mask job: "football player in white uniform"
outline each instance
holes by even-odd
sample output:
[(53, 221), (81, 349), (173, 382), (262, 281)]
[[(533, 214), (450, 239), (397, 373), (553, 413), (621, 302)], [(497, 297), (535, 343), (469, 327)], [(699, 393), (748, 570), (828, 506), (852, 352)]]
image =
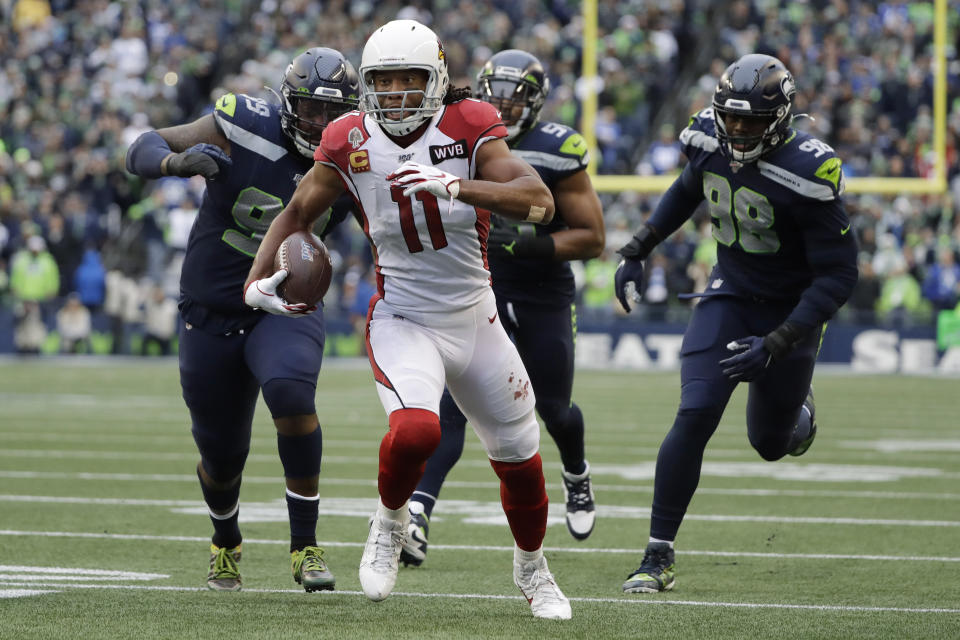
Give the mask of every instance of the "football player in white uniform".
[(246, 304), (287, 314), (277, 292), (272, 260), (281, 240), (294, 231), (306, 231), (345, 189), (358, 204), (358, 218), (374, 252), (378, 291), (371, 301), (367, 329), (368, 353), (380, 398), (389, 419), (389, 430), (381, 442), (378, 482), (380, 499), (361, 560), (359, 575), (364, 594), (376, 602), (387, 597), (395, 585), (400, 550), (409, 525), (408, 502), (428, 459), (440, 440), (439, 405), (445, 384), (475, 429), (501, 482), (501, 499), (515, 542), (513, 579), (539, 618), (570, 619), (570, 604), (555, 582), (542, 553), (548, 502), (543, 476), (533, 391), (521, 359), (498, 319), (486, 258), (491, 209), (510, 219), (548, 224), (555, 213), (552, 195), (531, 166), (511, 154), (504, 139), (508, 134), (494, 106), (468, 97), (471, 90), (450, 87), (444, 51), (434, 31), (415, 21), (397, 19), (376, 30), (366, 42), (360, 66), (362, 112), (351, 112), (328, 125), (314, 157), (316, 162), (263, 239), (244, 288)]

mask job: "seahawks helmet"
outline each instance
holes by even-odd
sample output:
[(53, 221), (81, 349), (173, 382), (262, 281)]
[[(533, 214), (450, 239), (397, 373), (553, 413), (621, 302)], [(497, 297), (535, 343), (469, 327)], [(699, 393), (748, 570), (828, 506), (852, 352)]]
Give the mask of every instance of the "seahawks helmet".
[[(742, 57), (727, 68), (719, 81), (713, 100), (714, 117), (716, 125), (716, 134), (722, 151), (733, 160), (743, 163), (752, 162), (773, 149), (786, 139), (788, 129), (792, 120), (791, 111), (795, 88), (794, 78), (781, 61), (774, 57), (760, 54), (750, 54)], [(767, 124), (759, 134), (734, 136), (728, 133), (726, 119), (728, 115), (761, 119)]]
[(287, 68), (281, 86), (281, 127), (301, 154), (311, 159), (327, 124), (341, 115), (357, 107), (360, 91), (359, 77), (350, 62), (339, 52), (330, 48), (314, 47), (297, 56)]
[[(549, 90), (549, 81), (539, 60), (531, 54), (521, 50), (511, 49), (497, 52), (486, 62), (477, 76), (476, 97), (492, 104), (500, 111), (508, 133), (507, 139), (511, 140), (532, 127), (537, 121)], [(516, 117), (511, 113), (522, 106), (522, 112)]]

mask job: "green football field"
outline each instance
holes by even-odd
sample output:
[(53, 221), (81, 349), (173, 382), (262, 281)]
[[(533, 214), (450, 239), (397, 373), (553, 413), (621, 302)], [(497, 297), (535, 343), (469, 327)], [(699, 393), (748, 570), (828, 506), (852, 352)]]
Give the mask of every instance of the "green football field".
[(565, 531), (557, 450), (544, 430), (541, 443), (551, 502), (545, 553), (574, 610), (572, 621), (535, 621), (511, 579), (512, 539), (499, 506), (497, 480), (472, 432), (460, 464), (451, 472), (431, 524), (429, 553), (423, 567), (401, 570), (394, 595), (382, 603), (371, 603), (361, 594), (356, 569), (376, 497), (377, 450), (386, 422), (370, 374), (362, 363), (330, 360), (322, 373), (316, 400), (325, 438), (318, 537), (337, 579), (337, 591), (306, 594), (290, 578), (284, 487), (273, 428), (264, 406), (259, 407), (242, 490), (241, 525), (245, 536), (241, 593), (214, 593), (205, 589), (210, 525), (193, 472), (197, 459), (180, 393), (175, 360), (0, 360), (0, 638), (633, 638), (666, 639), (767, 638), (960, 638), (960, 380), (913, 377), (860, 377), (818, 372), (815, 382), (820, 435), (806, 456), (766, 464), (748, 445), (744, 423), (745, 388), (738, 391), (707, 450), (701, 482), (677, 541), (677, 588), (662, 594), (622, 594), (621, 583), (640, 561), (646, 540), (656, 451), (673, 418), (678, 396), (678, 373), (579, 372), (574, 396), (587, 419), (587, 447), (598, 505), (598, 525), (589, 540), (578, 543)]

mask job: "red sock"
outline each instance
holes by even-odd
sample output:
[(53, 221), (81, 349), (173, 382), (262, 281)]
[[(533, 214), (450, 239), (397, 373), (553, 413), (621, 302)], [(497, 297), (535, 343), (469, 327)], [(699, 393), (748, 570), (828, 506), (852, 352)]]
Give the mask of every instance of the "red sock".
[(501, 481), (501, 502), (515, 540), (519, 548), (525, 551), (535, 551), (541, 547), (544, 539), (547, 519), (548, 497), (545, 488), (541, 457), (538, 452), (532, 458), (520, 463), (489, 461)]
[(382, 503), (390, 509), (399, 509), (411, 496), (424, 471), (426, 461), (439, 444), (441, 432), (438, 415), (428, 410), (420, 409), (399, 409), (389, 415), (389, 431), (381, 441), (379, 461), (378, 488)]

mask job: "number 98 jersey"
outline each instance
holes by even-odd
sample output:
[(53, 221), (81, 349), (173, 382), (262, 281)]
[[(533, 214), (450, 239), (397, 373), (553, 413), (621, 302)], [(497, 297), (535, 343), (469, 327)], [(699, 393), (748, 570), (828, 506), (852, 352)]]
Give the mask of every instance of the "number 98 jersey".
[(844, 185), (841, 161), (829, 146), (806, 133), (791, 129), (785, 142), (753, 163), (742, 164), (734, 162), (721, 151), (715, 132), (713, 109), (708, 107), (695, 115), (679, 136), (692, 170), (702, 178), (702, 191), (713, 225), (713, 235), (718, 244), (718, 275), (736, 290), (768, 299), (797, 299), (815, 275), (809, 259), (821, 262), (819, 254), (836, 252), (843, 256), (852, 238), (846, 235), (851, 227), (841, 201)]
[[(241, 94), (225, 94), (216, 103), (214, 113), (216, 124), (230, 142), (232, 166), (207, 185), (197, 217), (190, 234), (181, 274), (181, 312), (185, 321), (214, 333), (223, 333), (252, 325), (264, 315), (242, 303), (243, 285), (257, 250), (269, 225), (289, 201), (300, 179), (312, 166), (311, 161), (290, 148), (281, 127), (279, 106), (261, 99)], [(330, 210), (324, 214), (314, 232), (320, 234), (332, 228)], [(339, 213), (338, 220), (346, 216), (346, 210)]]

